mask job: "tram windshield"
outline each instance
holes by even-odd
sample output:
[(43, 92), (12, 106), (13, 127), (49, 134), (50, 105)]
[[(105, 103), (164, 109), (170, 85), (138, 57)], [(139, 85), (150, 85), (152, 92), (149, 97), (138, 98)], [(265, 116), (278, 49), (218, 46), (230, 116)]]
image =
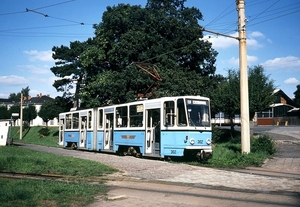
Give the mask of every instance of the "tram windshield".
[(187, 112), (188, 118), (188, 122), (190, 126), (202, 126), (206, 127), (210, 126), (209, 104), (207, 100), (203, 100), (187, 99), (186, 102)]

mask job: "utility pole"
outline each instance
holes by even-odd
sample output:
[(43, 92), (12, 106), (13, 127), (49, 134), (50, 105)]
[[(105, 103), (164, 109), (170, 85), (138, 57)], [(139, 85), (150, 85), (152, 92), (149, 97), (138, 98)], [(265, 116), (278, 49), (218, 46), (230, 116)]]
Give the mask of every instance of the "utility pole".
[(20, 108), (20, 140), (22, 140), (22, 134), (23, 120), (23, 94), (21, 93)]
[(250, 153), (250, 136), (249, 113), (249, 104), (248, 81), (247, 60), (246, 37), (246, 26), (245, 21), (246, 23), (245, 12), (245, 5), (244, 0), (236, 0), (236, 4), (238, 13), (238, 22), (239, 44), (239, 54), (240, 76), (240, 91), (241, 113), (241, 141), (242, 153), (246, 154)]

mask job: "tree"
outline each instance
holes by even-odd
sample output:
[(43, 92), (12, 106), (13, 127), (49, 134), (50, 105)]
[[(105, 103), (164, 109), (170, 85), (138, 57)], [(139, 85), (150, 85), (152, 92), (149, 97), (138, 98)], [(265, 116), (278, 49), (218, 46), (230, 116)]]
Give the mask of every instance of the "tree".
[(48, 101), (43, 103), (38, 113), (38, 116), (41, 117), (46, 124), (46, 127), (48, 127), (48, 121), (52, 120), (59, 117), (59, 113), (63, 112), (62, 111), (62, 109), (57, 105), (56, 104), (55, 100), (51, 101)]
[(16, 93), (18, 94), (14, 93), (10, 93), (9, 97), (8, 98), (9, 100), (14, 101), (20, 101), (21, 95), (21, 93)]
[[(52, 56), (55, 61), (56, 59), (55, 66), (50, 69), (56, 76), (62, 78), (55, 81), (53, 85), (58, 91), (63, 92), (63, 98), (70, 98), (70, 97), (74, 99), (74, 106), (77, 107), (78, 97), (80, 86), (84, 77), (84, 73), (81, 62), (79, 57), (86, 48), (90, 41), (84, 42), (75, 41), (70, 43), (69, 47), (61, 45), (60, 47), (52, 47), (53, 54)], [(71, 91), (74, 87), (75, 83), (75, 96)]]
[(226, 114), (229, 117), (230, 121), (231, 130), (233, 133), (234, 129), (234, 125), (233, 120), (235, 118), (235, 114), (239, 114), (240, 108), (240, 97), (239, 80), (239, 76), (238, 71), (234, 70), (228, 70), (228, 74), (226, 78), (217, 86), (214, 93), (213, 93), (211, 98), (213, 103), (213, 111), (215, 111), (215, 113), (222, 112)]
[[(13, 113), (18, 113), (20, 116), (20, 105), (12, 105), (9, 109), (8, 111), (10, 115)], [(18, 117), (12, 117), (13, 119), (14, 127), (15, 125), (15, 121), (20, 118)]]
[(8, 109), (6, 105), (1, 105), (0, 108), (0, 120), (3, 119), (10, 119), (11, 118), (11, 114), (10, 116)]
[(297, 107), (300, 107), (300, 84), (296, 86), (297, 88), (297, 90), (293, 93), (295, 96), (293, 100)]
[[(257, 112), (262, 111), (270, 106), (275, 101), (275, 97), (273, 94), (275, 88), (274, 84), (274, 80), (269, 79), (269, 76), (264, 75), (264, 68), (259, 65), (249, 68), (248, 78), (249, 96), (249, 117), (251, 121), (254, 117), (256, 111)], [(221, 82), (212, 95), (212, 99), (214, 111), (223, 112), (228, 115), (231, 122), (231, 130), (234, 131), (233, 119), (235, 116), (235, 114), (239, 114), (240, 110), (240, 85), (239, 70), (229, 70), (225, 81)]]
[(194, 7), (188, 8), (184, 6), (184, 0), (154, 1), (149, 0), (145, 8), (123, 4), (111, 7), (107, 7), (107, 11), (103, 14), (102, 22), (94, 26), (96, 35), (91, 44), (83, 51), (79, 57), (83, 68), (85, 72), (84, 87), (80, 92), (82, 102), (84, 106), (89, 107), (103, 105), (107, 105), (111, 103), (122, 103), (135, 100), (138, 94), (145, 92), (154, 81), (148, 74), (141, 70), (132, 63), (146, 63), (157, 67), (158, 72), (163, 79), (153, 97), (184, 95), (205, 95), (210, 87), (211, 78), (214, 74), (216, 69), (214, 65), (217, 52), (212, 49), (211, 45), (208, 41), (200, 40), (203, 36), (198, 21), (203, 19), (200, 11)]
[(26, 88), (22, 88), (21, 93), (22, 93), (24, 98), (26, 99), (24, 100), (28, 100), (29, 98), (29, 92), (30, 90), (28, 85)]
[(29, 127), (30, 125), (30, 121), (36, 118), (37, 116), (37, 112), (35, 106), (33, 104), (29, 104), (28, 106), (23, 109), (23, 119), (28, 125)]
[(267, 108), (269, 108), (272, 103), (274, 103), (276, 97), (273, 94), (273, 93), (275, 89), (274, 80), (270, 79), (269, 75), (265, 75), (263, 66), (259, 65), (257, 66), (253, 66), (255, 67), (249, 69), (249, 116), (251, 121), (254, 118), (255, 112), (259, 112), (264, 110)]

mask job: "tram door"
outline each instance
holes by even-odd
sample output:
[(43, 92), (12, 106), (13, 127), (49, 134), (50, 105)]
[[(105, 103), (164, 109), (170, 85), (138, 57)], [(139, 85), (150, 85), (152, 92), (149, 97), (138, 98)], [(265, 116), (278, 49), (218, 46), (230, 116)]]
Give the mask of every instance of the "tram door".
[(59, 124), (59, 145), (63, 145), (64, 139), (64, 134), (65, 126), (65, 122), (64, 124), (65, 117), (60, 117)]
[(154, 154), (159, 155), (160, 153), (160, 109), (148, 109), (150, 110), (146, 110), (146, 135), (145, 139), (146, 143), (146, 154)]
[(104, 123), (105, 121), (104, 130), (104, 134), (103, 145), (104, 150), (112, 150), (113, 148), (113, 130), (114, 114), (112, 113), (108, 113), (103, 117), (105, 118)]
[(80, 114), (80, 140), (79, 147), (84, 148), (86, 148), (86, 142), (87, 126), (87, 115), (85, 112), (84, 114)]

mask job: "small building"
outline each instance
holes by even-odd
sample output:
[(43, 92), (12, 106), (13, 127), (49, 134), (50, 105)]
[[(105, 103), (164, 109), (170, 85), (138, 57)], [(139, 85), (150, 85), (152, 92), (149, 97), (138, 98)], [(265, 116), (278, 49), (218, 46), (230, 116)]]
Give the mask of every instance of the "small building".
[(299, 125), (300, 123), (299, 117), (291, 116), (290, 115), (290, 111), (293, 111), (297, 109), (294, 103), (282, 90), (278, 89), (277, 89), (273, 92), (276, 97), (275, 102), (268, 108), (263, 111), (255, 113), (254, 122), (258, 125)]
[[(36, 109), (36, 110), (38, 113), (43, 103), (48, 101), (52, 101), (54, 99), (47, 95), (43, 95), (40, 93), (41, 94), (37, 94), (35, 97), (27, 96), (29, 97), (24, 97), (22, 105), (23, 105), (23, 108), (27, 107), (29, 105), (34, 105)], [(46, 126), (46, 124), (42, 119), (41, 117), (37, 116), (35, 119), (30, 122), (30, 126)], [(20, 107), (20, 101), (11, 101), (7, 99), (0, 99), (0, 104), (6, 105), (9, 108), (14, 105), (19, 105)], [(52, 120), (51, 119), (48, 123), (48, 126), (58, 126), (58, 119), (56, 118)], [(15, 123), (16, 127), (20, 125), (20, 119), (17, 119)]]

